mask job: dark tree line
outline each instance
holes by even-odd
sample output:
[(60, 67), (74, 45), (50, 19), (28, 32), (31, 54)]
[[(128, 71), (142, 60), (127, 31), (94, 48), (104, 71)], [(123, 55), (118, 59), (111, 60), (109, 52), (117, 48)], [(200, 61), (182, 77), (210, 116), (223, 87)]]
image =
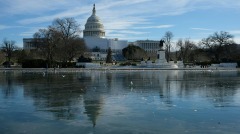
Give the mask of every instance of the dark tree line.
[(180, 60), (179, 59), (184, 61), (185, 63), (190, 62), (207, 62), (211, 63), (230, 62), (239, 62), (240, 60), (240, 45), (235, 43), (233, 39), (233, 35), (227, 32), (221, 31), (220, 32), (216, 32), (206, 38), (202, 39), (198, 44), (194, 42), (189, 39), (180, 39), (176, 42), (176, 46), (178, 49), (175, 54), (176, 59)]
[(236, 44), (233, 40), (233, 35), (232, 35), (227, 32), (222, 31), (220, 32), (216, 32), (208, 37), (203, 39), (201, 39), (203, 40), (199, 43), (203, 45), (208, 55), (211, 59), (211, 61), (216, 62), (220, 62), (226, 60), (234, 60), (234, 56), (236, 53), (236, 51), (233, 51), (237, 49), (237, 45)]

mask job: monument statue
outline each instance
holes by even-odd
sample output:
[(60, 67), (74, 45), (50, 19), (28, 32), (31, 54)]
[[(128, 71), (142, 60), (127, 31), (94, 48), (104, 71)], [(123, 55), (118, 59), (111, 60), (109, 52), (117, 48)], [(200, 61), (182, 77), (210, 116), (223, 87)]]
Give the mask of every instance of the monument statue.
[(162, 51), (163, 48), (163, 44), (166, 42), (164, 40), (160, 40), (159, 45), (159, 46)]
[(148, 60), (149, 61), (152, 59), (149, 57)]

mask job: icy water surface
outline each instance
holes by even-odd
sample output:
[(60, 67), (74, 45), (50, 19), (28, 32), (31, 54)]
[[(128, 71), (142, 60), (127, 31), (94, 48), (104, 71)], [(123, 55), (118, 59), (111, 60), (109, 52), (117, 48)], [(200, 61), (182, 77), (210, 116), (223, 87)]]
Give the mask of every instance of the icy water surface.
[(0, 72), (0, 134), (161, 134), (186, 134), (240, 134), (240, 72), (234, 71), (129, 71), (87, 71), (76, 73), (40, 73)]

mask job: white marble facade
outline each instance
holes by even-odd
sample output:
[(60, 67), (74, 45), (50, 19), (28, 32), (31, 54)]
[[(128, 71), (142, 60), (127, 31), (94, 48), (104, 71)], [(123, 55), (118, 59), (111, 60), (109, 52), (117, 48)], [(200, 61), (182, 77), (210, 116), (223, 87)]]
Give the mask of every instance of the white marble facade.
[[(91, 58), (94, 60), (104, 60), (107, 52), (108, 48), (112, 48), (111, 49), (113, 53), (122, 53), (122, 49), (128, 46), (128, 41), (126, 40), (120, 40), (116, 38), (114, 39), (109, 39), (105, 37), (105, 33), (104, 26), (101, 21), (99, 17), (96, 14), (96, 8), (94, 3), (92, 14), (87, 20), (83, 34), (84, 40), (86, 45), (92, 54), (91, 53)], [(100, 49), (99, 54), (96, 55), (99, 56), (101, 57), (96, 57), (96, 56), (95, 52), (91, 52), (94, 48), (98, 48)]]

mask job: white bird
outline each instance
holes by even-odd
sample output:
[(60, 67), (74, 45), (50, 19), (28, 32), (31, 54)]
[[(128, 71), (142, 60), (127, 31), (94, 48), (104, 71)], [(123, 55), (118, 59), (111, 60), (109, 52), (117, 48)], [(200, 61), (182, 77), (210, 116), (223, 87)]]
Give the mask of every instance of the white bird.
[(62, 75), (62, 77), (65, 77), (65, 75)]
[(133, 83), (131, 80), (131, 83), (130, 81), (132, 87)]

